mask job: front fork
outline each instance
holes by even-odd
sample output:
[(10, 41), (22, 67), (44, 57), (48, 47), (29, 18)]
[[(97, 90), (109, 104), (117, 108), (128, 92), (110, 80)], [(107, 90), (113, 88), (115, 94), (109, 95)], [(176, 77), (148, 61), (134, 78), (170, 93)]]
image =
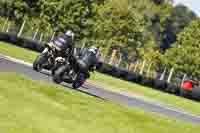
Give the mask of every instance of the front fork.
[(51, 51), (50, 52), (48, 47), (46, 47), (42, 52), (42, 56), (43, 54), (46, 58), (47, 59), (44, 65), (45, 67), (46, 65), (46, 69), (50, 69), (54, 67), (54, 58), (52, 54), (50, 53)]
[(42, 53), (43, 54), (47, 54), (48, 50), (48, 48), (45, 48)]

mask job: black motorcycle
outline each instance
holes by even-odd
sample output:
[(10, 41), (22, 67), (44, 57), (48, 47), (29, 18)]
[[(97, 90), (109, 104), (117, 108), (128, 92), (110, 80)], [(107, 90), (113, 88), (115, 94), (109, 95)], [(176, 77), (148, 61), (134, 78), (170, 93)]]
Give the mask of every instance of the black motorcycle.
[(74, 89), (76, 89), (82, 86), (85, 82), (90, 76), (89, 71), (84, 70), (80, 69), (79, 65), (76, 59), (74, 57), (73, 59), (67, 60), (66, 61), (66, 62), (59, 67), (58, 68), (58, 69), (54, 71), (53, 77), (53, 81), (58, 84), (62, 82), (70, 83)]

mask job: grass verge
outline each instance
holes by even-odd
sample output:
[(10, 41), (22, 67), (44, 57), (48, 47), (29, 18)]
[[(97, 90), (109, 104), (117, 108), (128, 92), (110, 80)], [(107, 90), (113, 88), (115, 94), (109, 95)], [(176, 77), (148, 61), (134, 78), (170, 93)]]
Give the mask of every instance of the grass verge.
[(146, 87), (136, 84), (132, 83), (122, 80), (114, 78), (111, 76), (106, 75), (98, 73), (96, 73), (90, 78), (98, 84), (102, 84), (102, 86), (106, 86), (103, 88), (108, 88), (114, 90), (124, 91), (129, 93), (130, 95), (132, 94), (148, 98), (146, 100), (150, 99), (148, 100), (158, 101), (158, 103), (165, 104), (170, 105), (168, 106), (179, 108), (180, 110), (184, 110), (191, 113), (196, 115), (200, 115), (200, 103), (198, 102), (187, 99), (166, 93), (161, 92), (157, 90), (155, 90), (151, 88)]
[(38, 53), (31, 51), (30, 51), (26, 49), (17, 47), (13, 45), (9, 45), (8, 43), (0, 42), (0, 53), (6, 55), (19, 59), (29, 62), (33, 62), (36, 57), (37, 57)]
[(27, 79), (26, 77), (11, 73), (0, 73), (0, 109), (0, 132), (5, 133), (53, 133), (64, 133), (68, 132), (79, 133), (89, 133), (87, 132), (100, 133), (104, 132), (111, 133), (161, 133), (177, 132), (188, 133), (198, 133), (200, 129), (198, 125), (193, 125), (178, 121), (171, 120), (154, 114), (144, 112), (137, 109), (131, 109), (115, 105), (75, 91), (66, 89), (52, 85), (34, 81)]
[[(102, 85), (105, 89), (109, 89), (122, 91), (126, 91), (131, 94), (132, 93), (136, 94), (137, 95), (143, 96), (156, 101), (160, 102), (164, 104), (169, 104), (169, 106), (176, 107), (197, 115), (200, 115), (200, 104), (196, 102), (186, 99), (172, 95), (160, 92), (161, 91), (154, 90), (150, 88), (141, 86), (141, 85), (136, 84), (125, 81), (118, 79), (102, 74), (96, 72), (96, 73), (92, 75), (91, 80), (97, 83)], [(6, 43), (2, 43), (1, 41), (0, 46), (0, 53), (16, 58), (21, 59), (28, 62), (33, 62), (36, 57), (38, 54), (38, 53), (30, 51), (29, 50), (10, 45)]]

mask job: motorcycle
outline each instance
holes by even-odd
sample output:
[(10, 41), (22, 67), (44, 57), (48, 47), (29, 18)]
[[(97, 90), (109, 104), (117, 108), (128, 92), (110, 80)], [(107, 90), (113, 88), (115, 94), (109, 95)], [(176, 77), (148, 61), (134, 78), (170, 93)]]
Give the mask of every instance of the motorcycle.
[(58, 69), (54, 71), (53, 77), (53, 81), (58, 84), (62, 82), (70, 83), (74, 89), (76, 89), (82, 86), (85, 82), (90, 76), (89, 72), (88, 71), (84, 71), (80, 69), (79, 68), (77, 62), (73, 60), (69, 61), (70, 60), (66, 60), (66, 62), (58, 67)]
[(33, 69), (36, 71), (40, 72), (42, 69), (51, 70), (52, 74), (54, 73), (54, 69), (55, 71), (59, 66), (65, 62), (65, 58), (62, 58), (63, 53), (65, 55), (70, 55), (70, 51), (69, 50), (71, 49), (65, 50), (65, 53), (60, 52), (62, 51), (62, 50), (61, 46), (58, 46), (52, 42), (51, 42), (47, 44), (46, 43), (46, 47), (43, 51), (36, 59), (33, 64)]

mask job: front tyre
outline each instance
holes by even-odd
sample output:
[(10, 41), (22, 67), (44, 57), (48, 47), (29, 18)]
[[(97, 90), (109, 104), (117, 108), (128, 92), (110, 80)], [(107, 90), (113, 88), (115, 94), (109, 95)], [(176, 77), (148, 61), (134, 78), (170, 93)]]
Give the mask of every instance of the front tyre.
[(67, 68), (65, 67), (67, 66), (62, 66), (60, 67), (56, 70), (54, 71), (53, 80), (55, 83), (60, 84), (62, 81), (63, 83), (63, 76)]
[(33, 69), (36, 71), (40, 72), (43, 68), (44, 61), (45, 62), (48, 60), (46, 56), (44, 54), (40, 54), (42, 55), (39, 55), (36, 59), (33, 64)]

